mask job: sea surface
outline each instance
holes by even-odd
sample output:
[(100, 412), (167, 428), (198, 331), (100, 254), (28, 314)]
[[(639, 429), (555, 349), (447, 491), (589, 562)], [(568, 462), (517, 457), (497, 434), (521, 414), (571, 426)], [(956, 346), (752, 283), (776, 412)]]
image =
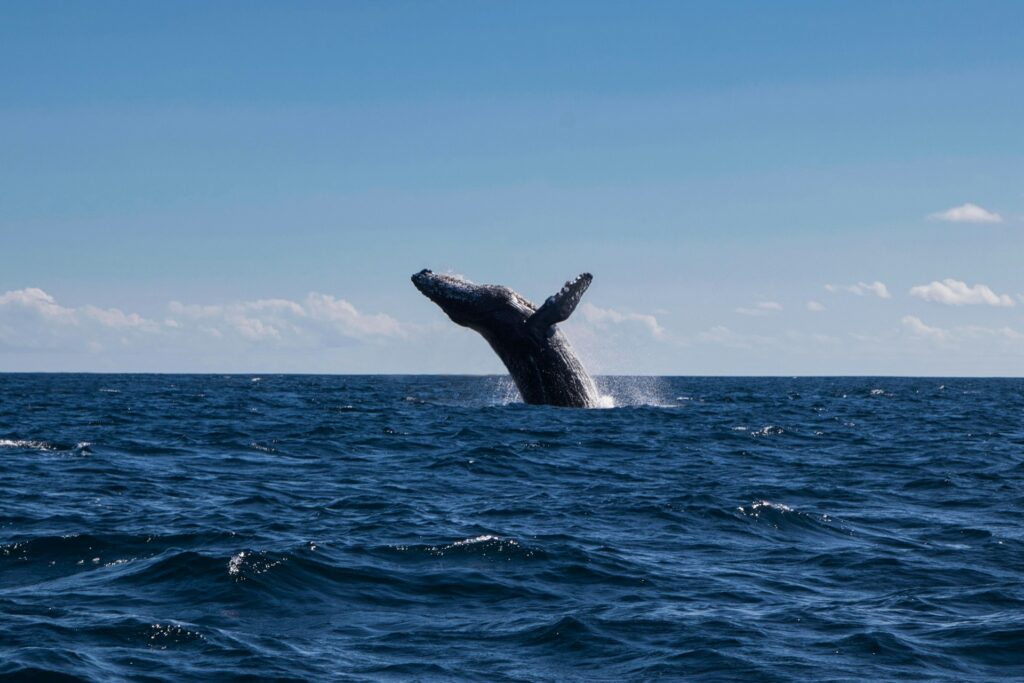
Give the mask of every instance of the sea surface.
[(556, 681), (631, 680), (757, 681), (978, 680), (1024, 678), (1024, 380), (989, 379), (801, 378), (606, 378), (599, 381), (613, 408), (583, 410), (522, 405), (507, 378), (431, 376), (8, 375), (0, 375), (0, 679), (73, 681), (394, 680)]

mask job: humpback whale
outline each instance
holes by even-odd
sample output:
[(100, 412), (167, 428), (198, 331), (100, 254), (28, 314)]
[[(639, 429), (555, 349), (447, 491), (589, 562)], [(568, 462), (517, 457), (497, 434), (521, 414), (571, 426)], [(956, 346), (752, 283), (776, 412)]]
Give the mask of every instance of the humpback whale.
[(571, 315), (592, 280), (592, 275), (586, 272), (565, 283), (564, 287), (537, 307), (508, 287), (497, 285), (478, 285), (460, 277), (438, 274), (425, 269), (412, 276), (412, 281), (418, 290), (433, 301), (457, 324), (474, 330), (483, 336), (507, 368), (525, 403), (571, 407), (593, 407), (597, 405), (599, 394), (594, 383), (575, 354), (565, 336), (558, 330), (557, 325)]

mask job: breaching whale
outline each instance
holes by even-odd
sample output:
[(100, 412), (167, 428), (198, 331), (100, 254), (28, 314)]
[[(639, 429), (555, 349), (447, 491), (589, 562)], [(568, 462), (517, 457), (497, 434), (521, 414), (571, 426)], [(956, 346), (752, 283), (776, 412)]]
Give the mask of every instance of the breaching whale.
[(575, 354), (565, 336), (558, 330), (557, 325), (571, 315), (592, 280), (592, 275), (586, 272), (566, 283), (562, 289), (550, 297), (538, 308), (510, 288), (497, 285), (478, 285), (460, 277), (437, 274), (425, 269), (412, 276), (412, 281), (419, 291), (436, 303), (456, 324), (475, 330), (485, 338), (507, 368), (525, 403), (572, 407), (593, 407), (597, 405), (599, 394), (594, 383)]

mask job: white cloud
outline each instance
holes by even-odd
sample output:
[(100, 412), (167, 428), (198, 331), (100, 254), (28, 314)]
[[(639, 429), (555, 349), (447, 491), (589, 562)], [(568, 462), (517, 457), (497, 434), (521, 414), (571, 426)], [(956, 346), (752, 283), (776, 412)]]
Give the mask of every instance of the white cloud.
[(160, 329), (160, 323), (145, 318), (137, 314), (127, 314), (116, 308), (103, 309), (95, 306), (67, 307), (59, 304), (53, 296), (38, 288), (27, 288), (0, 293), (0, 345), (13, 348), (46, 349), (73, 347), (86, 348), (92, 351), (101, 350), (106, 343), (128, 343), (140, 335), (153, 333)]
[(947, 210), (930, 214), (929, 218), (948, 222), (967, 223), (1000, 223), (1004, 219), (997, 213), (991, 212), (973, 203), (967, 203)]
[(920, 337), (924, 337), (939, 340), (946, 339), (949, 335), (947, 331), (939, 328), (926, 325), (919, 317), (907, 315), (903, 317), (901, 321), (904, 327), (914, 335)]
[(20, 290), (9, 291), (0, 296), (0, 308), (6, 312), (15, 311), (36, 315), (46, 320), (68, 324), (75, 324), (75, 313), (73, 309), (66, 308), (57, 304), (54, 298), (39, 288), (28, 288)]
[(345, 300), (336, 298), (330, 295), (312, 293), (307, 296), (305, 303), (306, 310), (312, 319), (327, 322), (333, 325), (336, 329), (352, 336), (363, 337), (379, 336), (384, 337), (405, 337), (408, 331), (397, 320), (383, 313), (371, 314), (360, 313), (352, 304)]
[(954, 306), (971, 305), (983, 305), (1009, 307), (1016, 305), (1013, 298), (1006, 294), (999, 295), (986, 285), (980, 284), (969, 287), (965, 282), (949, 278), (940, 282), (935, 280), (929, 284), (911, 287), (910, 295), (925, 300)]
[(825, 306), (819, 302), (815, 300), (809, 300), (806, 305), (807, 310), (813, 312), (820, 312), (825, 310)]
[(117, 308), (107, 309), (102, 309), (92, 305), (87, 305), (78, 310), (84, 317), (94, 320), (106, 327), (114, 329), (138, 329), (153, 330), (159, 328), (159, 323), (146, 319), (136, 313), (126, 314)]
[(654, 315), (624, 312), (609, 308), (601, 308), (584, 301), (579, 310), (584, 320), (595, 327), (606, 327), (610, 325), (620, 325), (626, 323), (635, 323), (640, 325), (648, 331), (653, 338), (660, 339), (665, 337), (665, 331)]
[(859, 282), (852, 285), (838, 285), (826, 284), (825, 289), (831, 293), (835, 293), (841, 291), (846, 291), (861, 296), (872, 294), (880, 298), (887, 299), (891, 298), (891, 295), (885, 284), (879, 281), (871, 283)]
[(265, 299), (221, 305), (188, 305), (173, 301), (169, 306), (172, 322), (190, 324), (213, 336), (236, 335), (253, 342), (265, 341), (286, 344), (305, 344), (321, 341), (329, 344), (344, 339), (368, 340), (375, 338), (405, 337), (408, 330), (396, 320), (385, 314), (364, 314), (348, 301), (319, 293), (310, 293), (300, 302), (283, 299)]
[(753, 316), (762, 316), (771, 314), (783, 310), (782, 305), (777, 302), (772, 301), (758, 302), (753, 308), (740, 307), (734, 310), (739, 314)]
[(151, 348), (167, 347), (175, 349), (205, 340), (244, 341), (248, 343), (295, 346), (337, 346), (340, 342), (364, 341), (408, 336), (408, 328), (386, 314), (364, 314), (346, 300), (313, 292), (300, 302), (283, 299), (267, 299), (221, 305), (169, 304), (167, 317), (161, 322), (115, 308), (103, 308), (92, 305), (69, 307), (59, 304), (53, 296), (36, 287), (0, 293), (0, 345), (11, 348), (38, 349), (85, 349), (95, 352), (108, 348), (131, 346)]

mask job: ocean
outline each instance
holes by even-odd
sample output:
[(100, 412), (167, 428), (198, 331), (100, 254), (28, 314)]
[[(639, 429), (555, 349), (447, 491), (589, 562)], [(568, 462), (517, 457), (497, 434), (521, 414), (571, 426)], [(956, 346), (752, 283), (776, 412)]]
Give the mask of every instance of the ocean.
[(601, 378), (610, 408), (583, 410), (522, 405), (507, 377), (380, 376), (0, 374), (0, 680), (109, 681), (325, 681), (428, 680), (533, 681), (655, 680), (732, 681), (997, 680), (1024, 676), (1024, 380), (933, 378)]

